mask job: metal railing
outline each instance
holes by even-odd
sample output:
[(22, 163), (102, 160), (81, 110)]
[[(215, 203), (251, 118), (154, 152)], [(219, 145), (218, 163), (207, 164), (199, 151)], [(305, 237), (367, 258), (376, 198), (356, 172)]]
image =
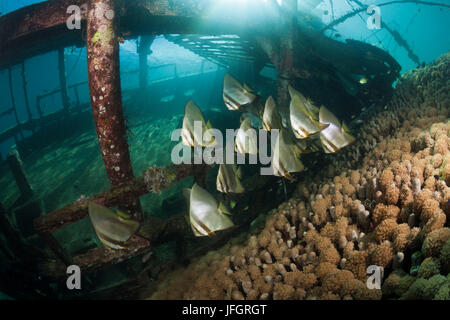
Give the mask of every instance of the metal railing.
[[(36, 97), (36, 107), (38, 111), (39, 116), (41, 119), (44, 115), (42, 108), (41, 101), (44, 99), (59, 93), (63, 90), (59, 89), (56, 89), (52, 91), (41, 95), (40, 95)], [(77, 108), (81, 107), (80, 95), (79, 94), (78, 88), (83, 85), (88, 84), (88, 81), (83, 81), (71, 85), (67, 87), (69, 89), (67, 90), (73, 89), (75, 94), (76, 102), (75, 108)]]
[[(38, 119), (31, 119), (22, 123), (22, 122), (18, 124), (0, 132), (0, 143), (12, 137), (14, 137), (19, 133), (22, 128), (29, 129), (34, 132), (35, 126), (42, 126), (45, 122), (46, 117), (57, 114), (59, 112), (66, 112), (63, 107), (54, 112), (50, 113), (46, 115), (44, 110), (47, 106), (42, 103), (48, 98), (62, 92), (61, 88), (59, 88), (37, 96), (36, 99), (36, 108), (38, 115)], [(215, 68), (208, 71), (205, 66), (207, 62), (211, 63), (210, 61), (202, 60), (201, 66), (199, 71), (180, 73), (176, 63), (166, 64), (148, 67), (148, 72), (159, 70), (166, 68), (174, 68), (170, 75), (154, 79), (148, 81), (148, 85), (154, 84), (181, 78), (204, 74), (204, 73), (215, 72), (219, 69)], [(81, 98), (80, 87), (88, 84), (88, 81), (83, 81), (72, 84), (66, 88), (73, 91), (75, 98), (75, 103), (68, 111), (72, 113), (77, 111), (81, 112), (88, 102), (86, 103), (82, 103)], [(0, 113), (0, 118), (8, 115), (14, 113), (14, 108), (12, 107)], [(125, 75), (137, 74), (140, 72), (139, 68), (134, 70), (126, 71), (121, 74)]]

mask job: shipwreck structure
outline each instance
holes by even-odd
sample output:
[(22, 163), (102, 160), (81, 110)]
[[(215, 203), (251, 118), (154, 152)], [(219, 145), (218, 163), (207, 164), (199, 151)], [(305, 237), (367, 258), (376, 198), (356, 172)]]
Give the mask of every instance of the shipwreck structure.
[[(38, 118), (33, 118), (27, 96), (27, 83), (22, 81), (28, 119), (24, 122), (19, 120), (14, 99), (11, 107), (0, 115), (14, 113), (17, 125), (0, 132), (0, 142), (13, 137), (21, 155), (26, 156), (36, 136), (45, 138), (49, 131), (61, 130), (62, 123), (69, 123), (85, 114), (93, 115), (98, 139), (111, 188), (86, 199), (81, 200), (49, 213), (39, 213), (39, 200), (28, 183), (20, 164), (20, 157), (17, 152), (10, 155), (8, 161), (28, 207), (38, 212), (33, 224), (34, 230), (51, 250), (51, 254), (45, 253), (26, 242), (8, 217), (8, 210), (0, 206), (0, 227), (7, 239), (7, 244), (1, 246), (14, 263), (23, 263), (23, 251), (30, 252), (26, 260), (44, 261), (47, 271), (41, 269), (23, 270), (26, 274), (34, 275), (43, 271), (45, 279), (66, 276), (58, 266), (78, 265), (84, 270), (96, 270), (146, 254), (159, 244), (175, 240), (181, 249), (185, 238), (191, 236), (191, 231), (182, 215), (163, 220), (144, 221), (141, 230), (130, 239), (126, 250), (112, 251), (100, 246), (78, 256), (71, 256), (52, 235), (56, 230), (87, 217), (87, 201), (95, 201), (108, 207), (119, 206), (135, 214), (136, 219), (143, 220), (139, 197), (148, 193), (156, 193), (189, 176), (194, 176), (197, 183), (202, 184), (208, 171), (208, 166), (187, 165), (149, 168), (142, 176), (136, 177), (132, 170), (123, 111), (120, 80), (119, 43), (123, 38), (130, 39), (141, 37), (139, 50), (140, 60), (140, 87), (148, 86), (147, 74), (151, 72), (146, 63), (152, 38), (155, 34), (168, 34), (167, 39), (225, 67), (230, 59), (254, 63), (257, 73), (265, 66), (276, 69), (278, 76), (275, 84), (280, 108), (288, 108), (288, 85), (292, 85), (320, 103), (326, 104), (332, 99), (345, 103), (357, 114), (363, 106), (386, 103), (392, 91), (392, 83), (398, 78), (400, 66), (389, 54), (375, 47), (356, 41), (339, 42), (323, 36), (320, 31), (298, 22), (302, 17), (297, 10), (297, 1), (285, 0), (280, 7), (276, 1), (268, 1), (270, 8), (259, 14), (268, 18), (237, 22), (232, 19), (219, 20), (208, 15), (215, 1), (203, 0), (143, 0), (139, 1), (117, 0), (50, 0), (29, 6), (0, 17), (0, 70), (9, 68), (9, 82), (12, 91), (11, 70), (12, 65), (21, 65), (23, 80), (26, 72), (24, 60), (51, 51), (58, 51), (58, 59), (61, 100), (61, 110), (46, 116), (40, 108), (40, 100), (53, 91), (37, 98)], [(79, 84), (67, 86), (64, 62), (64, 48), (70, 46), (87, 47), (90, 104), (69, 101), (67, 90), (75, 90), (77, 98)], [(81, 28), (69, 29), (66, 24), (72, 13), (67, 10), (71, 5), (86, 9), (80, 11)], [(364, 87), (352, 78), (353, 74), (365, 75), (371, 80)], [(13, 288), (13, 284), (5, 283), (12, 295), (20, 296), (28, 287)], [(241, 225), (248, 225), (261, 208), (254, 208)], [(208, 41), (199, 35), (213, 35), (215, 40), (226, 40), (226, 45), (221, 41)], [(260, 190), (251, 196), (262, 201), (265, 192)], [(136, 272), (131, 281), (135, 285), (142, 272)], [(24, 137), (24, 130), (33, 131), (32, 137)], [(231, 39), (220, 35), (238, 35)], [(205, 248), (213, 243), (206, 242)]]

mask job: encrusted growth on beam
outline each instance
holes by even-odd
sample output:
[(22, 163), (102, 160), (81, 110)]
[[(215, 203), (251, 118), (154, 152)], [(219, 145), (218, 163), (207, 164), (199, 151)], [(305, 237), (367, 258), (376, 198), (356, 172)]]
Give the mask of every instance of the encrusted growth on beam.
[[(27, 58), (54, 50), (64, 46), (83, 45), (81, 29), (68, 30), (67, 22), (73, 13), (67, 13), (68, 8), (74, 5), (80, 7), (89, 0), (49, 0), (23, 8), (0, 17), (0, 69), (19, 63)], [(207, 0), (192, 0), (176, 2), (169, 0), (143, 0), (139, 1), (117, 0), (118, 9), (117, 15), (121, 17), (121, 23), (126, 30), (120, 30), (127, 32), (134, 28), (135, 37), (138, 33), (164, 33), (169, 29), (171, 33), (184, 32), (193, 28), (192, 18), (202, 19), (204, 13), (211, 1)], [(172, 19), (179, 19), (176, 24), (164, 23), (155, 23), (155, 18)], [(86, 19), (85, 15), (81, 16), (83, 26)]]
[(126, 250), (112, 250), (102, 246), (91, 250), (84, 254), (74, 257), (74, 263), (79, 266), (82, 270), (90, 272), (104, 267), (110, 265), (116, 264), (140, 254), (150, 249), (150, 245), (149, 241), (139, 236), (133, 235), (127, 242)]
[(67, 11), (68, 7), (72, 5), (76, 5), (81, 6), (86, 0), (49, 0), (26, 7), (0, 17), (0, 70), (15, 64), (21, 63), (24, 59), (51, 51), (64, 46), (78, 45), (82, 45), (81, 36), (81, 30), (69, 30), (65, 24), (70, 15)]
[(122, 185), (133, 177), (127, 138), (125, 122), (123, 115), (120, 77), (119, 50), (117, 30), (115, 0), (89, 1), (87, 33), (87, 50), (89, 85), (93, 115), (96, 126), (98, 139), (108, 177), (113, 187)]
[(0, 48), (7, 44), (24, 37), (29, 36), (37, 32), (56, 27), (59, 25), (65, 25), (69, 14), (67, 14), (67, 8), (72, 5), (80, 6), (87, 1), (85, 0), (51, 0), (29, 6), (23, 8), (8, 14), (0, 18)]

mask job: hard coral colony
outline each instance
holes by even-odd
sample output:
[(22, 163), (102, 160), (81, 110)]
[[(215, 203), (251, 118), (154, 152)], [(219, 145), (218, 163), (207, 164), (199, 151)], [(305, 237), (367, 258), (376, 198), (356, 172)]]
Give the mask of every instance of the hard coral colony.
[[(234, 239), (217, 251), (212, 251), (184, 269), (176, 270), (165, 278), (151, 298), (192, 299), (310, 299), (450, 299), (450, 230), (448, 226), (450, 191), (449, 113), (450, 109), (449, 85), (450, 55), (446, 54), (427, 67), (407, 72), (399, 81), (389, 108), (369, 114), (356, 137), (356, 142), (331, 159), (331, 164), (318, 175), (306, 172), (293, 197), (275, 209), (257, 219), (262, 226), (253, 228), (250, 233)], [(366, 283), (368, 277), (367, 268), (372, 265), (382, 267), (382, 289), (369, 289)]]

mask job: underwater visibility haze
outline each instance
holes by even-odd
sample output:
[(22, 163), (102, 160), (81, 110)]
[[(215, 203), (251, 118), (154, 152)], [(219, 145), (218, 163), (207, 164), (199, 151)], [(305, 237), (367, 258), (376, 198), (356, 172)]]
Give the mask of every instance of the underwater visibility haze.
[(231, 300), (450, 300), (450, 36), (450, 3), (446, 0), (93, 0), (0, 0), (0, 300), (65, 299)]

